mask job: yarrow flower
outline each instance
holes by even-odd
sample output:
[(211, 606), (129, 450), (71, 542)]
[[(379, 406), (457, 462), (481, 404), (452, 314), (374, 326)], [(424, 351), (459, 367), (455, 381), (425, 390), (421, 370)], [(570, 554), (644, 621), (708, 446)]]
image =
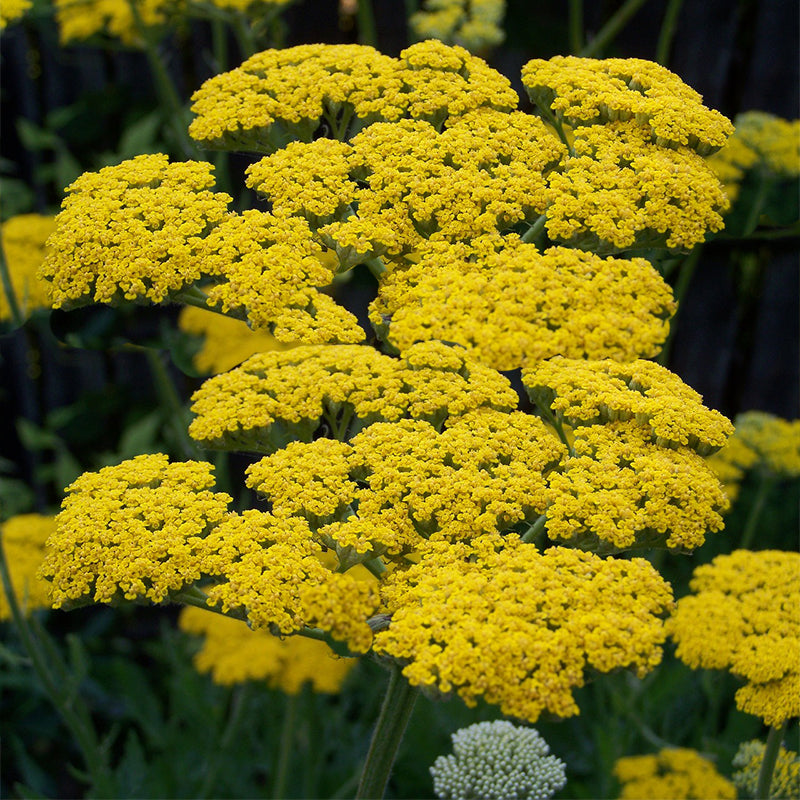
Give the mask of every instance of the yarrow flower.
[(362, 45), (305, 45), (257, 53), (235, 69), (209, 79), (192, 97), (192, 109), (197, 116), (189, 128), (190, 135), (207, 147), (270, 153), (293, 140), (309, 142), (323, 122), (330, 137), (343, 140), (349, 131), (383, 120), (395, 121), (406, 116), (440, 125), (448, 116), (461, 115), (474, 108), (486, 106), (509, 110), (517, 107), (518, 99), (508, 80), (462, 48), (452, 48), (435, 41), (425, 41), (405, 49), (397, 60)]
[(382, 585), (383, 602), (391, 618), (388, 629), (375, 633), (374, 652), (397, 659), (411, 685), (439, 694), (457, 693), (467, 705), (474, 706), (479, 697), (498, 706), (504, 714), (534, 723), (544, 711), (566, 718), (580, 712), (571, 692), (584, 684), (587, 670), (603, 672), (629, 668), (642, 677), (659, 663), (665, 634), (660, 617), (672, 608), (671, 589), (650, 564), (642, 559), (616, 560), (558, 546), (543, 552), (511, 535), (486, 534), (464, 545), (433, 541), (420, 548), (421, 560), (406, 570), (393, 572)]
[(686, 250), (703, 241), (708, 231), (716, 232), (724, 228), (723, 215), (728, 209), (729, 202), (716, 175), (706, 161), (692, 149), (684, 146), (666, 147), (653, 143), (655, 136), (648, 128), (631, 120), (576, 128), (573, 135), (572, 154), (565, 160), (563, 169), (550, 175), (546, 227), (550, 239), (598, 253), (614, 252), (634, 248), (657, 247)]
[(486, 532), (504, 531), (522, 522), (531, 523), (544, 511), (548, 497), (544, 476), (559, 463), (564, 448), (538, 418), (518, 412), (507, 413), (490, 409), (481, 409), (447, 421), (441, 433), (424, 420), (403, 420), (393, 423), (374, 423), (346, 443), (321, 438), (309, 443), (295, 442), (248, 468), (248, 485), (266, 497), (277, 516), (299, 515), (307, 519), (321, 542), (336, 552), (342, 563), (357, 563), (375, 555), (401, 556), (414, 551), (427, 540), (465, 541)]
[[(23, 611), (29, 613), (37, 609), (50, 607), (49, 584), (37, 576), (37, 572), (43, 561), (46, 541), (56, 528), (55, 517), (31, 513), (14, 516), (2, 523), (2, 543), (15, 596)], [(0, 590), (0, 620), (11, 619), (11, 610), (9, 602), (4, 591)]]
[(654, 755), (629, 756), (618, 759), (614, 767), (614, 774), (622, 785), (620, 800), (662, 800), (667, 797), (676, 800), (736, 800), (737, 794), (735, 785), (718, 772), (714, 764), (695, 750), (684, 748), (667, 748)]
[(502, 371), (530, 365), (557, 354), (577, 359), (607, 357), (625, 361), (657, 354), (669, 330), (668, 319), (676, 309), (670, 289), (650, 263), (643, 259), (604, 258), (577, 250), (555, 247), (540, 253), (534, 245), (512, 241), (497, 242), (489, 238), (466, 245), (430, 245), (422, 251), (418, 264), (396, 270), (382, 280), (378, 295), (370, 307), (370, 320), (381, 338), (401, 351), (421, 338), (437, 338), (462, 344), (480, 360)]
[(0, 11), (0, 30), (4, 29), (7, 25), (20, 19), (32, 6), (32, 0), (5, 0)]
[(252, 329), (243, 321), (191, 306), (182, 309), (178, 321), (179, 329), (191, 335), (202, 337), (202, 345), (193, 357), (193, 365), (202, 374), (218, 374), (239, 365), (249, 357), (257, 353), (280, 350), (285, 347), (266, 331)]
[(709, 455), (723, 446), (735, 428), (720, 412), (702, 406), (702, 397), (684, 383), (679, 377), (657, 363), (643, 360), (620, 363), (611, 359), (591, 360), (570, 359), (557, 356), (523, 370), (522, 379), (532, 400), (543, 409), (551, 411), (559, 421), (574, 427), (623, 420), (635, 420), (637, 424), (650, 429), (654, 443), (662, 447), (688, 446), (702, 456)]
[[(46, 308), (50, 306), (46, 284), (37, 278), (37, 273), (47, 253), (46, 241), (56, 228), (55, 217), (36, 214), (23, 214), (11, 218), (0, 226), (0, 235), (15, 298), (23, 316), (38, 308)], [(4, 288), (0, 293), (0, 321), (12, 319), (10, 303)]]
[(405, 416), (427, 419), (439, 425), (449, 415), (457, 415), (485, 405), (503, 409), (514, 409), (519, 399), (506, 378), (465, 355), (462, 350), (437, 342), (420, 342), (398, 359), (382, 354), (370, 347), (354, 345), (324, 346), (299, 346), (285, 352), (264, 353), (251, 357), (238, 368), (208, 380), (192, 397), (192, 410), (196, 416), (190, 426), (190, 435), (207, 447), (269, 453), (293, 440), (309, 441), (324, 422), (333, 438), (343, 438), (348, 428), (363, 427), (375, 421), (396, 420)]
[(748, 111), (736, 116), (734, 138), (738, 139), (758, 155), (761, 168), (777, 176), (796, 177), (800, 174), (800, 120), (787, 120), (762, 111)]
[(419, 39), (433, 38), (447, 43), (461, 46), (473, 52), (482, 51), (502, 43), (506, 37), (502, 25), (505, 12), (505, 0), (425, 0), (420, 10), (412, 14), (409, 20), (410, 28)]
[(339, 692), (347, 676), (356, 664), (355, 660), (336, 657), (324, 642), (299, 636), (280, 638), (261, 630), (254, 631), (241, 621), (195, 607), (183, 607), (179, 619), (179, 627), (185, 631), (202, 637), (202, 645), (193, 660), (198, 671), (211, 674), (215, 684), (230, 685), (250, 681), (266, 681), (269, 686), (291, 695), (297, 695), (306, 684), (315, 692), (333, 694)]
[(667, 623), (668, 632), (677, 645), (676, 656), (692, 668), (725, 669), (748, 682), (736, 692), (736, 704), (740, 710), (761, 718), (767, 725), (776, 726), (791, 718), (800, 716), (800, 663), (797, 658), (800, 647), (800, 554), (794, 552), (737, 550), (696, 568), (690, 586), (693, 593), (680, 600), (674, 613)]
[(67, 307), (91, 302), (110, 303), (119, 299), (164, 302), (171, 294), (195, 283), (206, 273), (202, 260), (197, 257), (196, 246), (206, 234), (226, 216), (230, 195), (209, 191), (213, 184), (212, 165), (199, 162), (169, 163), (166, 155), (141, 155), (95, 173), (85, 173), (66, 189), (67, 194), (56, 220), (56, 229), (48, 241), (49, 253), (38, 275), (50, 283), (49, 290), (53, 308)]
[(633, 120), (637, 126), (649, 129), (648, 136), (657, 146), (670, 148), (688, 147), (705, 156), (721, 148), (733, 131), (732, 123), (720, 113), (704, 106), (700, 95), (688, 86), (676, 75), (657, 63), (640, 59), (595, 59), (572, 56), (556, 56), (548, 60), (532, 59), (522, 69), (522, 80), (533, 102), (571, 126), (589, 126), (602, 123)]
[(547, 800), (566, 785), (566, 765), (558, 758), (549, 754), (549, 746), (535, 729), (518, 726), (504, 719), (492, 722), (480, 722), (458, 730), (452, 735), (453, 755), (438, 756), (430, 769), (436, 795), (444, 800)]
[(367, 573), (368, 581), (349, 572), (345, 574), (322, 563), (324, 548), (313, 537), (306, 521), (297, 517), (279, 517), (256, 510), (247, 510), (240, 514), (231, 514), (206, 536), (203, 564), (204, 572), (214, 580), (205, 590), (211, 607), (219, 607), (223, 613), (242, 618), (254, 629), (265, 628), (275, 635), (286, 635), (302, 631), (305, 627), (316, 628), (345, 643), (352, 653), (366, 653), (371, 646), (372, 632), (367, 620), (378, 610), (377, 582)]
[[(745, 795), (754, 797), (757, 795), (759, 778), (766, 747), (763, 742), (756, 740), (741, 743), (731, 764), (737, 768), (732, 777), (734, 783)], [(778, 754), (767, 797), (776, 800), (792, 800), (800, 795), (800, 756), (797, 752), (787, 749), (781, 744)]]
[(704, 544), (706, 533), (724, 528), (722, 513), (728, 509), (728, 501), (715, 474), (700, 456), (688, 447), (666, 448), (654, 444), (649, 430), (632, 421), (575, 428), (571, 455), (565, 459), (562, 468), (548, 477), (551, 498), (547, 511), (546, 530), (550, 538), (592, 551), (606, 553), (637, 547), (665, 546), (671, 549), (692, 550)]
[(757, 470), (776, 477), (791, 478), (800, 476), (800, 419), (788, 420), (766, 412), (756, 411), (746, 411), (735, 418), (735, 436), (746, 446), (756, 453), (758, 458)]
[(170, 594), (196, 582), (205, 573), (203, 538), (227, 516), (230, 495), (210, 491), (213, 481), (211, 464), (193, 461), (170, 463), (166, 454), (140, 456), (96, 472), (86, 472), (69, 486), (39, 573), (40, 577), (51, 582), (50, 595), (54, 609), (89, 602), (109, 603), (121, 599), (146, 599), (156, 603), (167, 600)]

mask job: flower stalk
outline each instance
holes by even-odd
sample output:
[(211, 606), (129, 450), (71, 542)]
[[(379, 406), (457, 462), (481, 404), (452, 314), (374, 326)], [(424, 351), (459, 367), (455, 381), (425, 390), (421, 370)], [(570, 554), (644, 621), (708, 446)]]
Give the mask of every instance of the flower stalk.
[(772, 726), (768, 734), (767, 741), (759, 774), (756, 795), (757, 798), (770, 798), (769, 792), (783, 737), (788, 723), (784, 722), (780, 727)]
[(390, 668), (390, 680), (377, 723), (374, 732), (356, 796), (357, 799), (383, 797), (388, 779), (396, 757), (398, 749), (410, 719), (419, 690), (411, 686), (403, 676), (399, 665), (393, 664)]

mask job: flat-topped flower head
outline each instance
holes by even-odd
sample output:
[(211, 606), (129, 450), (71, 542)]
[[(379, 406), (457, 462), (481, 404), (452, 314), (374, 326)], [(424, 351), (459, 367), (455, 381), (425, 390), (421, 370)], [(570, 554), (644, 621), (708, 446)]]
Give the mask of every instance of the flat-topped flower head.
[(377, 585), (374, 579), (363, 580), (351, 573), (338, 572), (322, 562), (323, 546), (314, 539), (306, 521), (298, 517), (279, 517), (254, 509), (240, 514), (231, 514), (204, 539), (203, 571), (216, 581), (205, 589), (210, 607), (219, 606), (222, 612), (245, 619), (252, 629), (265, 628), (276, 635), (289, 635), (307, 627), (318, 628), (345, 644), (353, 653), (364, 653), (370, 648), (372, 633), (367, 621), (378, 608)]
[(734, 137), (756, 152), (762, 169), (780, 177), (797, 177), (800, 173), (800, 120), (787, 120), (762, 111), (748, 111), (737, 116), (735, 120), (736, 129)]
[(717, 475), (729, 500), (733, 503), (738, 497), (740, 485), (748, 471), (759, 463), (759, 454), (739, 437), (735, 431), (722, 448), (708, 457), (707, 462)]
[(724, 445), (735, 428), (722, 413), (702, 405), (702, 397), (666, 368), (654, 362), (639, 359), (622, 364), (612, 359), (586, 360), (555, 357), (522, 370), (522, 380), (532, 401), (555, 415), (556, 419), (573, 427), (622, 420), (633, 420), (651, 431), (654, 443), (663, 447), (687, 446), (705, 457)]
[[(49, 608), (51, 604), (49, 594), (50, 585), (37, 575), (45, 554), (45, 544), (56, 528), (55, 517), (33, 513), (15, 515), (1, 524), (2, 544), (14, 593), (23, 613), (29, 613), (40, 608)], [(11, 608), (5, 592), (0, 589), (0, 621), (11, 619)]]
[(179, 619), (179, 626), (182, 630), (202, 637), (202, 646), (192, 659), (197, 671), (210, 673), (215, 684), (232, 685), (250, 681), (264, 681), (272, 688), (276, 688), (290, 695), (297, 695), (307, 684), (314, 692), (332, 694), (340, 692), (345, 679), (357, 662), (353, 659), (337, 658), (324, 642), (299, 636), (279, 638), (263, 630), (252, 630), (242, 621), (194, 607), (183, 607)]
[(461, 46), (472, 52), (482, 52), (503, 42), (505, 38), (503, 27), (503, 18), (505, 14), (505, 2), (500, 0), (431, 0), (425, 0), (420, 9), (412, 14), (409, 19), (409, 26), (418, 39), (434, 39), (447, 43)]
[(157, 603), (168, 599), (171, 594), (198, 580), (203, 573), (203, 537), (225, 518), (231, 498), (227, 494), (213, 492), (213, 466), (205, 462), (193, 461), (170, 463), (166, 454), (141, 455), (102, 470), (83, 474), (66, 489), (67, 494), (56, 520), (57, 528), (48, 541), (47, 551), (39, 575), (52, 583), (50, 592), (53, 608), (67, 607), (87, 602), (109, 603), (121, 599), (131, 600), (146, 599)]
[(436, 338), (461, 344), (478, 359), (500, 370), (511, 370), (560, 354), (574, 358), (612, 358), (624, 361), (657, 354), (669, 330), (668, 319), (676, 309), (670, 288), (646, 259), (603, 258), (587, 252), (565, 248), (551, 248), (541, 254), (534, 245), (508, 241), (484, 247), (480, 240), (469, 245), (428, 245), (417, 263), (405, 269), (397, 269), (382, 279), (377, 297), (370, 307), (370, 319), (379, 336), (401, 352), (420, 338)]
[[(55, 217), (36, 214), (22, 214), (9, 219), (0, 226), (0, 236), (13, 291), (19, 309), (23, 316), (27, 316), (36, 308), (50, 308), (50, 303), (46, 283), (38, 278), (37, 274), (47, 254), (46, 242), (55, 229)], [(10, 304), (4, 286), (0, 291), (0, 322), (10, 320), (12, 316)]]
[(7, 0), (3, 4), (0, 14), (0, 30), (2, 30), (9, 24), (16, 21), (22, 17), (26, 11), (32, 7), (32, 0)]
[(735, 436), (758, 455), (758, 469), (768, 475), (785, 478), (800, 477), (800, 419), (788, 420), (766, 412), (758, 411), (748, 411), (738, 415), (735, 420)]
[(327, 436), (342, 439), (347, 433), (379, 420), (396, 420), (406, 416), (428, 419), (439, 426), (448, 415), (457, 415), (485, 405), (507, 410), (516, 407), (519, 398), (505, 377), (469, 357), (464, 351), (438, 342), (420, 342), (398, 359), (382, 354), (370, 347), (356, 345), (300, 346), (287, 351), (257, 354), (232, 371), (207, 380), (193, 396), (192, 409), (196, 416), (190, 427), (190, 435), (208, 447), (270, 453), (293, 440), (310, 441), (322, 425)]
[(354, 343), (362, 341), (365, 335), (355, 316), (320, 290), (330, 284), (334, 277), (333, 262), (326, 258), (322, 246), (313, 241), (306, 221), (297, 217), (279, 217), (257, 210), (247, 210), (240, 214), (229, 214), (196, 247), (197, 259), (207, 273), (217, 276), (215, 283), (207, 288), (209, 306), (218, 306), (223, 312), (244, 316), (253, 329), (265, 329), (281, 342), (315, 344), (334, 342)]
[[(766, 749), (765, 743), (757, 740), (751, 740), (740, 744), (731, 764), (737, 768), (732, 777), (734, 783), (745, 796), (756, 797), (758, 792), (758, 781)], [(800, 755), (795, 751), (786, 748), (781, 744), (770, 783), (768, 797), (772, 800), (792, 800), (800, 795)]]
[(190, 126), (190, 135), (207, 147), (271, 153), (293, 140), (308, 142), (319, 132), (330, 138), (345, 140), (351, 133), (376, 121), (395, 121), (404, 117), (429, 120), (439, 127), (445, 119), (485, 106), (507, 110), (515, 109), (519, 100), (508, 79), (462, 48), (429, 41), (410, 46), (396, 60), (364, 45), (311, 44), (257, 53), (239, 67), (209, 79), (192, 97), (192, 109), (197, 116)]
[(178, 319), (178, 328), (191, 335), (203, 338), (200, 349), (194, 354), (192, 364), (198, 372), (207, 375), (224, 372), (240, 364), (254, 354), (282, 349), (286, 346), (279, 342), (268, 331), (251, 329), (244, 321), (192, 306), (187, 306), (182, 309)]
[(661, 800), (668, 797), (677, 800), (737, 800), (736, 786), (718, 772), (714, 764), (695, 750), (684, 748), (664, 748), (658, 754), (622, 757), (614, 765), (614, 774), (622, 786), (619, 800)]
[(566, 785), (566, 764), (549, 753), (549, 746), (535, 729), (518, 726), (506, 720), (497, 720), (492, 722), (480, 722), (458, 730), (452, 735), (453, 755), (438, 756), (430, 769), (436, 795), (443, 800), (462, 798), (483, 798), (487, 800), (547, 800)]
[(607, 672), (629, 668), (642, 677), (660, 662), (664, 634), (661, 616), (672, 608), (671, 588), (644, 559), (619, 560), (605, 559), (578, 550), (555, 547), (543, 553), (511, 536), (485, 535), (466, 545), (443, 542), (427, 543), (418, 564), (391, 574), (382, 587), (387, 613), (391, 615), (388, 630), (376, 632), (374, 652), (397, 659), (411, 685), (442, 694), (456, 693), (471, 707), (481, 698), (499, 707), (504, 714), (533, 723), (545, 712), (564, 718), (580, 712), (571, 691), (585, 684), (587, 671)]
[(720, 113), (703, 105), (701, 96), (673, 73), (659, 64), (641, 59), (595, 59), (572, 56), (556, 56), (548, 60), (532, 59), (522, 69), (522, 81), (534, 103), (572, 126), (630, 120), (651, 130), (649, 137), (660, 147), (688, 146), (704, 156), (722, 147), (733, 131), (732, 123)]
[(306, 44), (282, 49), (271, 49), (253, 55), (237, 68), (210, 78), (192, 95), (192, 111), (197, 115), (189, 127), (190, 135), (206, 147), (270, 153), (295, 140), (308, 142), (323, 122), (331, 138), (342, 138), (352, 118), (358, 125), (381, 119), (397, 119), (403, 114), (397, 100), (403, 88), (395, 60), (368, 46), (352, 45)]
[(122, 44), (129, 47), (143, 47), (147, 30), (163, 26), (184, 10), (185, 4), (182, 0), (137, 0), (134, 13), (129, 2), (122, 0), (54, 0), (56, 21), (59, 29), (59, 39), (62, 45), (103, 36), (119, 39)]
[(49, 291), (53, 307), (67, 307), (91, 302), (110, 303), (120, 299), (164, 302), (173, 293), (193, 284), (210, 272), (195, 251), (203, 237), (226, 216), (231, 199), (227, 194), (210, 191), (213, 185), (212, 164), (193, 161), (170, 163), (165, 154), (139, 156), (99, 171), (85, 173), (66, 189), (67, 194), (56, 220), (56, 229), (48, 241), (49, 253), (38, 275), (50, 283)]
[(667, 448), (656, 445), (648, 428), (630, 420), (576, 428), (572, 445), (573, 454), (566, 459), (562, 469), (550, 475), (551, 502), (547, 510), (547, 534), (552, 539), (595, 552), (605, 553), (657, 545), (688, 552), (702, 545), (708, 532), (724, 528), (722, 516), (729, 502), (714, 472), (695, 451), (687, 447)]
[(737, 550), (696, 568), (690, 586), (693, 593), (680, 600), (673, 615), (667, 623), (669, 634), (677, 645), (676, 656), (692, 668), (725, 669), (748, 682), (736, 692), (736, 705), (740, 710), (761, 718), (769, 726), (779, 726), (788, 719), (800, 716), (800, 665), (797, 655), (800, 650), (800, 554), (794, 552)]
[(571, 154), (566, 160), (563, 169), (549, 176), (549, 199), (546, 228), (550, 239), (599, 253), (654, 247), (686, 250), (703, 241), (708, 232), (716, 232), (724, 228), (723, 215), (728, 209), (729, 201), (714, 171), (701, 156), (688, 147), (665, 148), (654, 144), (649, 127), (621, 121), (575, 128)]

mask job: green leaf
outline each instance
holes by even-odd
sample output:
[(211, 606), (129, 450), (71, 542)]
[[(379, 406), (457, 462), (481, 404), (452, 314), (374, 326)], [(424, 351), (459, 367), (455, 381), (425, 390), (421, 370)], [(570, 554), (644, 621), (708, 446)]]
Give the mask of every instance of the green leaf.
[(57, 134), (51, 131), (39, 127), (29, 120), (23, 118), (17, 119), (17, 132), (23, 144), (28, 150), (37, 151), (59, 148), (61, 141)]
[(156, 110), (148, 114), (144, 115), (134, 122), (129, 124), (119, 139), (118, 152), (121, 160), (128, 159), (141, 154), (153, 151), (162, 123), (162, 117), (160, 111)]
[(156, 409), (127, 426), (119, 441), (117, 456), (124, 460), (145, 453), (152, 452), (158, 440), (158, 435), (163, 423), (162, 412)]
[(62, 443), (60, 437), (51, 431), (37, 425), (33, 422), (25, 418), (19, 418), (16, 423), (17, 433), (22, 443), (27, 449), (39, 451), (58, 448)]

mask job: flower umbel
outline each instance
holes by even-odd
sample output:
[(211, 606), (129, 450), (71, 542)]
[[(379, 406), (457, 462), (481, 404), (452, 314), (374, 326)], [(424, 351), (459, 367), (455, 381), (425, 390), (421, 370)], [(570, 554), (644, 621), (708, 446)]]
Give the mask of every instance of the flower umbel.
[(492, 722), (480, 722), (458, 730), (452, 735), (453, 755), (438, 757), (430, 768), (437, 797), (447, 800), (546, 800), (566, 785), (565, 763), (549, 753), (549, 746), (536, 730), (515, 725), (508, 721), (500, 720)]

